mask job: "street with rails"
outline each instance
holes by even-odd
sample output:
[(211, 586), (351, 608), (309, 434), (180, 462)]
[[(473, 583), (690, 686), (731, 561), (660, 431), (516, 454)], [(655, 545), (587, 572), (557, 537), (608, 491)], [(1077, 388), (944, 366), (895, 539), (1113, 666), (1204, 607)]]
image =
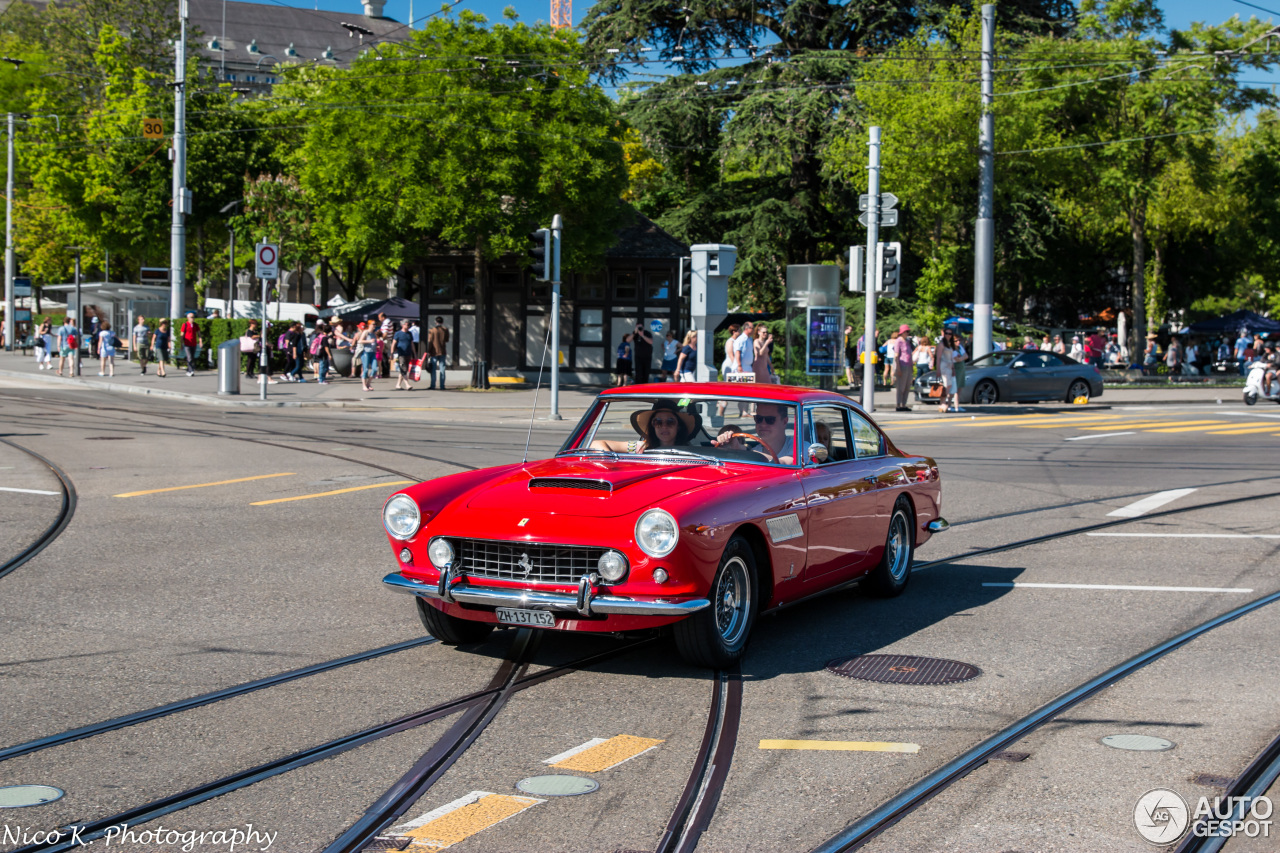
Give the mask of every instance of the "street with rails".
[[(938, 460), (949, 530), (921, 547), (905, 594), (877, 600), (855, 586), (761, 617), (740, 668), (713, 672), (684, 665), (663, 633), (611, 637), (502, 628), (482, 643), (453, 648), (427, 639), (409, 598), (388, 593), (380, 579), (396, 565), (378, 514), (385, 498), (402, 484), (504, 463), (551, 456), (594, 396), (591, 388), (565, 390), (562, 421), (548, 421), (545, 392), (530, 428), (534, 392), (428, 392), (309, 407), (221, 406), (6, 376), (0, 391), (4, 630), (0, 634), (0, 666), (6, 679), (0, 786), (48, 785), (64, 793), (51, 803), (4, 810), (3, 851), (74, 849), (73, 829), (122, 850), (180, 849), (184, 837), (232, 831), (264, 833), (249, 848), (292, 851), (388, 849), (480, 851), (1153, 850), (1135, 827), (1134, 804), (1151, 789), (1174, 790), (1188, 803), (1225, 793), (1280, 734), (1280, 661), (1276, 659), (1280, 477), (1275, 470), (1280, 408), (1246, 407), (1225, 392), (1172, 390), (1169, 403), (1114, 392), (1089, 405), (986, 406), (943, 417), (931, 408), (876, 417), (897, 446)], [(969, 665), (964, 679), (942, 684), (884, 683), (834, 673), (849, 657), (913, 656)], [(544, 774), (578, 781), (576, 797), (516, 787)], [(1225, 850), (1274, 850), (1274, 839), (1238, 837)], [(390, 812), (399, 814), (387, 828), (360, 834)]]

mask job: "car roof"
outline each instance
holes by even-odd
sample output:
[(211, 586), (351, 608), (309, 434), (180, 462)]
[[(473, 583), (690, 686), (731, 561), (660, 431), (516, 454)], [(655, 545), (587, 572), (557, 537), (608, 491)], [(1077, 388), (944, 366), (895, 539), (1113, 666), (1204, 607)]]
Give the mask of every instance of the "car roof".
[(602, 390), (599, 396), (605, 398), (620, 396), (675, 395), (745, 397), (789, 403), (839, 402), (861, 408), (857, 402), (839, 393), (799, 386), (756, 383), (718, 382), (692, 383), (675, 383), (667, 382), (624, 386)]

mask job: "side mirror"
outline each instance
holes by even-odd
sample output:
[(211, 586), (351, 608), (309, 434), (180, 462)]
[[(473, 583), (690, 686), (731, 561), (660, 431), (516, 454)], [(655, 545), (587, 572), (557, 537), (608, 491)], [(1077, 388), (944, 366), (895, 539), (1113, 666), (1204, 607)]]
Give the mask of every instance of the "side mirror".
[(1026, 363), (1020, 360), (1018, 360), (1010, 364), (1010, 367), (1014, 369), (1020, 369), (1026, 367)]
[(815, 443), (808, 446), (807, 450), (807, 454), (812, 462), (822, 463), (828, 460), (828, 451), (825, 445), (821, 443)]

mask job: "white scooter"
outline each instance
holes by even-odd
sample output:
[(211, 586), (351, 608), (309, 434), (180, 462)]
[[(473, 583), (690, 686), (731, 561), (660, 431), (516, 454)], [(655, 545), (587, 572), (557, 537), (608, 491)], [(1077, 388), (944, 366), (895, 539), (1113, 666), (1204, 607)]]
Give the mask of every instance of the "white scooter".
[(1280, 371), (1274, 372), (1269, 388), (1263, 388), (1265, 375), (1268, 365), (1261, 361), (1257, 361), (1248, 366), (1247, 379), (1243, 394), (1245, 404), (1251, 406), (1255, 404), (1259, 398), (1268, 399), (1280, 404)]

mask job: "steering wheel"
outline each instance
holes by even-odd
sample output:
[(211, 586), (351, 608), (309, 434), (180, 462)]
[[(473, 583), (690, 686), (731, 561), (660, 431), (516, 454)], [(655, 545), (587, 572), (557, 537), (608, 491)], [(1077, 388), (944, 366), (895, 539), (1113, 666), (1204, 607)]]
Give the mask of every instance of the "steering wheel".
[(742, 432), (734, 432), (729, 434), (729, 438), (742, 438), (752, 440), (760, 446), (755, 451), (767, 455), (775, 463), (780, 463), (778, 457), (769, 450), (768, 445), (763, 442), (758, 436)]

